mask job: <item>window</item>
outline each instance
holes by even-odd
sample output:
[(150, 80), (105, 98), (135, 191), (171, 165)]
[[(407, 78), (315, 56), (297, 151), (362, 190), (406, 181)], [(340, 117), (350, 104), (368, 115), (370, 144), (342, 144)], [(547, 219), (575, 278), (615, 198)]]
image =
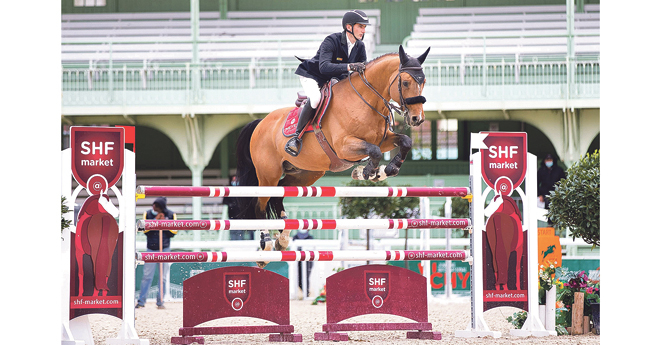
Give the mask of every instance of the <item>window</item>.
[(427, 120), (419, 126), (411, 128), (411, 136), (413, 143), (413, 147), (411, 151), (413, 160), (454, 160), (458, 159), (458, 119), (440, 119), (432, 121)]
[(106, 6), (106, 0), (74, 0), (74, 7), (99, 7)]
[(431, 140), (432, 136), (431, 131), (432, 127), (431, 125), (432, 121), (424, 121), (420, 126), (411, 128), (411, 138), (413, 142), (413, 147), (411, 151), (413, 160), (431, 160), (432, 158)]
[(437, 121), (437, 137), (436, 144), (437, 142), (436, 156), (438, 160), (443, 160), (458, 159), (458, 123), (457, 119), (442, 119)]

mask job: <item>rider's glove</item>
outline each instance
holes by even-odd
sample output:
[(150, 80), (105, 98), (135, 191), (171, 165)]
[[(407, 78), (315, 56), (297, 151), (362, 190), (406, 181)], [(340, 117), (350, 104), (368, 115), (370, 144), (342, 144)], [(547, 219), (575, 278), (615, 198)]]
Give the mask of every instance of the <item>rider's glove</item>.
[(360, 73), (364, 72), (364, 71), (366, 67), (364, 63), (360, 62), (356, 63), (352, 63), (348, 64), (350, 72), (351, 71)]

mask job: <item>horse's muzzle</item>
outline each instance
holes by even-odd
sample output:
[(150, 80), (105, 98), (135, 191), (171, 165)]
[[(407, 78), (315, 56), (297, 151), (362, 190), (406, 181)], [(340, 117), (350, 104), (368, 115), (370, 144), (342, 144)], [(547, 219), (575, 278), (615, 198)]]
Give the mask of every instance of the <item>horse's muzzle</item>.
[(425, 120), (423, 116), (414, 115), (410, 117), (410, 125), (413, 126), (418, 126), (422, 124)]

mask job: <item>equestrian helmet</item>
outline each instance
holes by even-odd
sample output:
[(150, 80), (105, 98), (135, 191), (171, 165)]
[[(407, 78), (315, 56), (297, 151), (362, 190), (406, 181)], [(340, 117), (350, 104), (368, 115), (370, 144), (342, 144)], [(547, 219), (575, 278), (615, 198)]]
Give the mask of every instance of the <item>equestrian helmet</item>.
[(348, 24), (355, 24), (357, 23), (366, 25), (370, 25), (368, 16), (362, 11), (360, 10), (351, 10), (353, 11), (346, 12), (343, 17), (342, 22), (342, 27), (345, 31), (347, 23)]

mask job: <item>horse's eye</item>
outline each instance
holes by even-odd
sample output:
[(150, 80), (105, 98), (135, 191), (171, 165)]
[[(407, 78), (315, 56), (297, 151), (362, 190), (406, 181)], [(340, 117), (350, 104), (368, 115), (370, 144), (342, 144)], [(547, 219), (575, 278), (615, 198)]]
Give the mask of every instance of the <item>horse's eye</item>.
[(407, 81), (403, 81), (403, 83), (402, 83), (404, 87), (408, 87), (409, 86), (409, 82)]

